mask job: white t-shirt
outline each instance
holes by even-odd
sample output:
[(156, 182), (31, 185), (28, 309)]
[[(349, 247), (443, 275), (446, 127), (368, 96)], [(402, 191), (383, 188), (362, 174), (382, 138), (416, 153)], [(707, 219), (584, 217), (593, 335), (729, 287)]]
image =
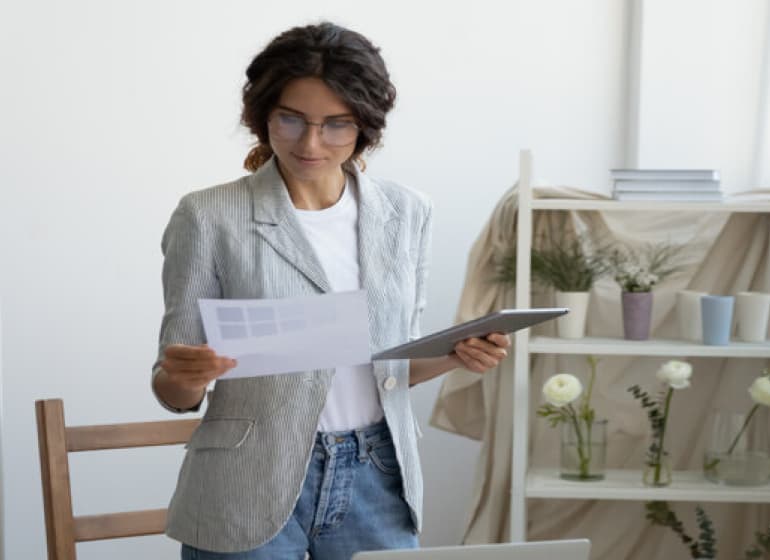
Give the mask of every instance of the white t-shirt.
[[(316, 253), (329, 281), (331, 289), (336, 292), (360, 289), (358, 250), (358, 207), (355, 183), (348, 176), (341, 198), (331, 207), (321, 210), (295, 210), (305, 234)], [(318, 431), (347, 431), (370, 425), (382, 419), (384, 415), (380, 402), (372, 364), (350, 367), (337, 367), (318, 425)]]

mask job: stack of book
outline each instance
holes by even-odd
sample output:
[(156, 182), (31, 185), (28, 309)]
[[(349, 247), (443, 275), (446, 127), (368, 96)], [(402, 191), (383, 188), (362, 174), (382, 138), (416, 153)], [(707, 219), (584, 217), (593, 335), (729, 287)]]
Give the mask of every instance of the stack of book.
[(614, 184), (614, 190), (613, 195), (616, 200), (629, 201), (667, 201), (710, 202), (721, 201), (723, 197), (720, 185), (719, 171), (715, 170), (655, 170), (633, 169), (612, 169), (611, 174)]

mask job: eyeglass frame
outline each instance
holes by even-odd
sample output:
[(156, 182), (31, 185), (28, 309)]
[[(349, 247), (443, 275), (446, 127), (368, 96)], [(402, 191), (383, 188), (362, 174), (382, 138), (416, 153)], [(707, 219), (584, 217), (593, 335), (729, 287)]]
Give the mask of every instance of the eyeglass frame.
[[(296, 141), (306, 133), (310, 126), (319, 126), (319, 137), (324, 144), (335, 147), (342, 147), (351, 145), (357, 141), (361, 128), (354, 120), (343, 120), (348, 116), (335, 116), (327, 117), (323, 122), (319, 123), (310, 121), (301, 114), (285, 107), (279, 106), (273, 110), (267, 119), (268, 130), (270, 130), (271, 121), (277, 117), (284, 116), (297, 118), (303, 122), (304, 126), (299, 135), (295, 138), (285, 137), (282, 139)], [(353, 140), (345, 144), (330, 144), (324, 137), (324, 127), (331, 121), (342, 121), (351, 126), (355, 130), (356, 134)]]

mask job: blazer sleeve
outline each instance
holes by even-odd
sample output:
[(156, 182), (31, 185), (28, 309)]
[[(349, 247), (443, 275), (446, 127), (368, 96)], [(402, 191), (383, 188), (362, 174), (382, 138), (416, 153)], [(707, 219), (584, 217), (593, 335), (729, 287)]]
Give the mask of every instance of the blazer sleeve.
[(416, 268), (416, 287), (415, 292), (416, 296), (410, 324), (409, 340), (413, 340), (420, 337), (420, 320), (427, 301), (427, 281), (432, 240), (432, 205), (429, 201), (426, 206), (425, 216), (419, 234), (420, 235), (418, 257)]
[[(212, 230), (187, 198), (183, 198), (179, 205), (173, 213), (163, 235), (161, 246), (164, 257), (162, 273), (163, 292), (165, 309), (160, 328), (158, 356), (153, 368), (153, 380), (158, 371), (166, 347), (171, 344), (199, 345), (206, 342), (198, 307), (198, 298), (217, 299), (222, 298), (222, 289), (215, 263), (214, 238)], [(174, 412), (184, 412), (168, 405), (158, 398), (161, 405)]]

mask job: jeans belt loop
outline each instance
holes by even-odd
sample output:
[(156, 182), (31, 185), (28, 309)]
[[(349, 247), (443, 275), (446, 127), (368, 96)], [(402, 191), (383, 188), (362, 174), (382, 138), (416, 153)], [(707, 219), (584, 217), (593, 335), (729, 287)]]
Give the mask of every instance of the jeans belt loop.
[(356, 434), (358, 447), (358, 457), (359, 461), (363, 463), (367, 460), (367, 448), (366, 435), (364, 430), (356, 430)]

